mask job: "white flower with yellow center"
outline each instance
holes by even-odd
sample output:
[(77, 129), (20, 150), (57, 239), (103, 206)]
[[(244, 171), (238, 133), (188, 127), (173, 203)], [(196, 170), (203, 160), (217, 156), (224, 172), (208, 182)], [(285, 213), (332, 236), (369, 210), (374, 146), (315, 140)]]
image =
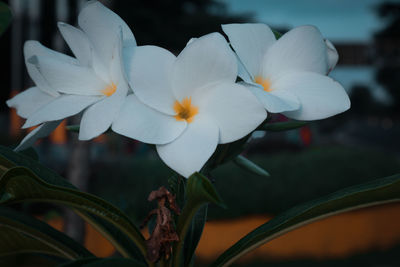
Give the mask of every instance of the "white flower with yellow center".
[(324, 40), (319, 30), (312, 26), (305, 26), (294, 28), (277, 40), (269, 27), (264, 24), (230, 24), (221, 26), (227, 36), (242, 65), (239, 71), (239, 76), (246, 82), (248, 87), (270, 113), (282, 113), (291, 119), (306, 120), (315, 120), (329, 117), (345, 111), (350, 107), (350, 101), (343, 87), (326, 75), (335, 65), (338, 59), (336, 50), (330, 42)]
[(136, 47), (135, 39), (131, 31), (121, 18), (97, 1), (89, 1), (81, 11), (78, 18), (79, 29), (64, 23), (58, 23), (60, 31), (76, 58), (71, 57), (46, 48), (36, 41), (25, 42), (24, 51), (28, 72), (37, 86), (25, 91), (8, 101), (8, 105), (17, 109), (18, 114), (27, 119), (24, 128), (42, 124), (25, 138), (17, 149), (23, 149), (30, 145), (38, 138), (49, 134), (59, 123), (63, 119), (83, 111), (80, 127), (79, 139), (86, 140), (96, 137), (108, 129), (117, 115), (122, 104), (128, 92), (128, 86), (124, 73), (121, 53), (123, 48), (129, 50)]
[(182, 52), (176, 57), (167, 50), (153, 46), (144, 46), (136, 48), (128, 65), (128, 79), (135, 94), (128, 96), (118, 117), (111, 127), (114, 131), (123, 135), (148, 143), (156, 144), (158, 153), (163, 161), (170, 167), (187, 178), (195, 171), (199, 171), (215, 150), (218, 144), (232, 142), (245, 136), (255, 129), (267, 117), (264, 109), (254, 96), (243, 86), (235, 83), (237, 75), (237, 62), (234, 54), (223, 36), (217, 33), (213, 33), (194, 40), (184, 48)]

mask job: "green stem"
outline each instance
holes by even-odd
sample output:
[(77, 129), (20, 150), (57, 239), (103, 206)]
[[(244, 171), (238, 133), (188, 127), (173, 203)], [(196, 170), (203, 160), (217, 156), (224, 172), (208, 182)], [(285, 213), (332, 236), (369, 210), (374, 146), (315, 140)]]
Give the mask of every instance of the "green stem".
[[(193, 218), (198, 210), (201, 206), (202, 205), (198, 205), (188, 210), (184, 208), (180, 216), (180, 218), (186, 218), (186, 221), (178, 220), (177, 231), (179, 237), (179, 241), (175, 243), (174, 242), (173, 251), (173, 256), (171, 261), (172, 265), (169, 266), (172, 267), (179, 267), (180, 265), (180, 260), (182, 256), (184, 241), (186, 235), (189, 227)], [(190, 203), (186, 203), (185, 207), (191, 207)]]

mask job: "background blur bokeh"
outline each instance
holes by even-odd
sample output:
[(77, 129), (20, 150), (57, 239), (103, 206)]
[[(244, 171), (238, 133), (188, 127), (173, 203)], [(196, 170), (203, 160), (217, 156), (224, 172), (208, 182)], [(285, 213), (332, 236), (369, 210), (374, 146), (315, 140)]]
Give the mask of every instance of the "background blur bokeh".
[[(269, 179), (252, 175), (229, 163), (214, 171), (212, 179), (229, 208), (225, 210), (210, 205), (209, 210), (210, 222), (206, 225), (205, 234), (199, 248), (198, 259), (205, 265), (247, 232), (276, 214), (304, 201), (310, 200), (348, 186), (396, 173), (400, 168), (400, 1), (362, 0), (181, 0), (113, 1), (101, 1), (122, 17), (131, 28), (139, 45), (159, 45), (177, 54), (190, 38), (216, 31), (221, 32), (220, 24), (236, 22), (258, 22), (265, 23), (283, 33), (296, 26), (311, 24), (317, 26), (325, 37), (335, 45), (340, 56), (338, 65), (329, 75), (342, 84), (351, 97), (352, 108), (343, 114), (321, 121), (313, 122), (303, 128), (283, 133), (256, 133), (244, 154), (272, 173)], [(159, 159), (153, 148), (129, 139), (113, 134), (102, 135), (91, 142), (76, 142), (77, 134), (65, 131), (65, 124), (74, 124), (75, 119), (69, 119), (48, 138), (39, 141), (35, 147), (41, 161), (66, 177), (83, 190), (102, 196), (126, 211), (139, 224), (154, 205), (146, 201), (148, 193), (162, 185), (167, 185), (167, 179), (171, 172)], [(331, 218), (296, 231), (265, 246), (239, 263), (245, 266), (263, 266), (268, 263), (274, 266), (400, 266), (400, 207), (396, 204), (353, 212)], [(15, 146), (27, 132), (19, 129), (23, 122), (4, 102), (10, 97), (33, 85), (25, 69), (22, 50), (24, 41), (32, 39), (38, 40), (46, 46), (71, 55), (57, 30), (56, 22), (61, 21), (76, 25), (76, 17), (85, 0), (8, 0), (15, 16), (11, 26), (0, 39), (0, 76), (2, 88), (0, 92), (0, 145)], [(59, 207), (31, 205), (21, 208), (52, 223), (56, 227), (79, 239), (101, 256), (111, 255), (113, 250), (71, 213)], [(273, 120), (286, 120), (283, 116), (273, 115)]]

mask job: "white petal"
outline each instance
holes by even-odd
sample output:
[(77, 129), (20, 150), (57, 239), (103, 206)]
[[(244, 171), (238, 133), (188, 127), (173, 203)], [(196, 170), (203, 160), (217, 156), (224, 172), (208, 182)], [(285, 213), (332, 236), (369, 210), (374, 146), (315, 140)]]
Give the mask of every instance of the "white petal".
[(103, 65), (108, 66), (111, 60), (112, 56), (115, 38), (121, 27), (123, 34), (123, 45), (136, 45), (136, 42), (132, 32), (124, 21), (115, 13), (97, 1), (89, 1), (81, 11), (78, 17), (78, 23), (91, 41), (97, 54), (102, 57)]
[(254, 79), (250, 74), (244, 65), (241, 61), (237, 55), (238, 72), (238, 76), (245, 82), (252, 83)]
[(272, 79), (288, 71), (309, 71), (323, 74), (327, 74), (327, 60), (326, 45), (321, 34), (318, 29), (312, 26), (300, 26), (302, 27), (297, 27), (285, 34), (272, 46), (268, 50), (263, 62), (262, 72), (264, 77)]
[(91, 49), (91, 55), (92, 64), (91, 66), (95, 74), (104, 81), (104, 82), (109, 83), (113, 80), (111, 80), (110, 69), (110, 62), (106, 62), (109, 64), (107, 66), (103, 61), (103, 60), (94, 49)]
[(287, 74), (277, 81), (277, 85), (280, 90), (285, 90), (294, 94), (297, 96), (301, 104), (300, 109), (290, 112), (286, 112), (283, 114), (290, 118), (300, 120), (314, 120), (323, 119), (343, 112), (350, 108), (350, 100), (343, 87), (337, 82), (326, 76), (310, 72), (301, 72), (297, 73)]
[(172, 79), (171, 81), (175, 96), (179, 101), (186, 97), (190, 97), (196, 89), (206, 86), (212, 83), (221, 82), (235, 82), (237, 75), (237, 62), (233, 52), (222, 35), (218, 33), (211, 33), (195, 40), (186, 46), (178, 56), (173, 68)]
[(325, 41), (327, 48), (328, 69), (328, 73), (333, 70), (337, 63), (339, 58), (338, 52), (334, 46), (329, 40), (325, 39)]
[(238, 84), (230, 84), (224, 83), (206, 91), (203, 97), (202, 102), (199, 107), (199, 112), (213, 118), (219, 127), (219, 143), (226, 143), (235, 141), (245, 136), (255, 129), (264, 121), (267, 115), (264, 107), (260, 104), (255, 96), (243, 86)]
[(93, 138), (98, 136), (103, 133), (109, 128), (116, 117), (117, 117), (121, 107), (126, 97), (127, 88), (117, 88), (116, 92), (112, 96), (106, 97), (102, 100), (86, 109), (83, 114), (81, 119), (79, 135), (79, 140), (89, 140)]
[(199, 38), (194, 37), (192, 38), (187, 42), (186, 46), (190, 44), (194, 41), (198, 39)]
[(110, 74), (111, 79), (115, 84), (122, 85), (124, 89), (128, 87), (128, 83), (125, 72), (124, 67), (124, 65), (122, 57), (122, 32), (120, 29), (119, 33), (114, 41), (113, 53), (112, 58), (110, 69)]
[(222, 25), (222, 28), (229, 38), (230, 43), (239, 57), (241, 61), (252, 76), (260, 75), (260, 67), (263, 59), (268, 48), (275, 43), (276, 39), (271, 29), (267, 25), (259, 23), (246, 23), (242, 24), (230, 24)]
[(19, 116), (23, 118), (26, 118), (37, 110), (56, 98), (49, 94), (44, 92), (37, 87), (32, 87), (18, 94), (11, 99), (6, 102), (8, 106), (16, 109)]
[(23, 128), (28, 128), (39, 124), (44, 122), (51, 121), (60, 120), (76, 114), (80, 112), (88, 106), (102, 99), (104, 97), (94, 96), (88, 96), (66, 95), (62, 95), (39, 109), (30, 116), (29, 116), (27, 120), (23, 126)]
[(90, 42), (88, 38), (83, 31), (77, 28), (65, 23), (59, 22), (58, 27), (64, 39), (67, 43), (71, 50), (82, 66), (91, 66), (92, 61), (91, 58), (92, 53), (91, 50), (91, 46)]
[(124, 66), (124, 68), (123, 68), (127, 77), (129, 78), (129, 74), (131, 73), (131, 59), (137, 47), (138, 46), (124, 46), (122, 50), (122, 55)]
[(53, 130), (57, 128), (57, 127), (62, 121), (63, 120), (59, 120), (57, 121), (53, 121), (44, 123), (36, 128), (26, 135), (22, 141), (20, 143), (14, 150), (17, 151), (21, 151), (33, 146), (37, 139), (45, 137), (49, 135)]
[(265, 92), (259, 85), (255, 84), (247, 84), (243, 83), (257, 98), (259, 100), (266, 110), (272, 113), (280, 113), (284, 111), (291, 111), (299, 109), (300, 103), (297, 97), (290, 92), (286, 92), (282, 90), (276, 90), (269, 92)]
[(40, 73), (46, 80), (50, 86), (62, 93), (84, 95), (102, 95), (101, 90), (105, 89), (108, 85), (106, 83), (96, 76), (92, 69), (74, 64), (70, 64), (66, 62), (55, 60), (51, 58), (39, 57), (34, 56), (28, 60), (28, 64), (32, 64), (37, 68)]
[(178, 121), (172, 116), (166, 115), (151, 108), (140, 102), (135, 95), (131, 94), (125, 100), (119, 114), (112, 125), (112, 130), (120, 134), (140, 141), (145, 143), (156, 144), (166, 144), (176, 139), (185, 129), (187, 123), (184, 121)]
[(167, 50), (156, 46), (138, 46), (133, 53), (131, 58), (129, 60), (130, 63), (128, 76), (130, 81), (130, 85), (137, 97), (143, 102), (161, 112), (171, 115), (175, 114), (173, 107), (175, 100), (170, 83), (171, 70), (176, 58), (174, 55)]
[(215, 122), (211, 118), (201, 117), (198, 115), (193, 122), (189, 124), (184, 132), (175, 140), (170, 143), (163, 145), (157, 145), (157, 152), (166, 165), (167, 165), (175, 171), (187, 178), (196, 171), (199, 171), (214, 152), (217, 146), (219, 137), (218, 136), (219, 129)]
[(65, 62), (72, 64), (77, 64), (78, 60), (74, 58), (69, 56), (50, 49), (44, 46), (37, 41), (30, 40), (25, 42), (24, 47), (24, 56), (25, 60), (29, 60), (28, 59), (33, 56), (44, 57), (54, 58), (52, 59), (57, 60)]
[(24, 56), (27, 69), (29, 75), (39, 89), (44, 91), (55, 97), (60, 95), (55, 89), (56, 88), (52, 88), (40, 73), (37, 68), (33, 65), (27, 62), (31, 57), (36, 56), (40, 57), (51, 58), (65, 62), (72, 63), (70, 64), (77, 63), (77, 60), (73, 58), (55, 51), (47, 48), (42, 45), (36, 41), (26, 41), (24, 45)]

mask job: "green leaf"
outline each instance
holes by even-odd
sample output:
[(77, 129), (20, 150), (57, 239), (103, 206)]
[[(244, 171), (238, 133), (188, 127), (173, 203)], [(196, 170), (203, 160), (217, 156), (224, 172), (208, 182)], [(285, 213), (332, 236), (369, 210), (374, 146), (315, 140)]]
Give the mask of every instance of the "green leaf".
[(300, 128), (304, 126), (309, 124), (309, 122), (301, 121), (287, 121), (287, 122), (267, 123), (263, 125), (258, 128), (259, 130), (263, 130), (275, 132), (286, 131), (295, 129)]
[(233, 161), (236, 165), (250, 172), (260, 176), (269, 177), (270, 175), (267, 171), (260, 167), (256, 164), (248, 159), (240, 155), (233, 160)]
[(29, 249), (27, 252), (21, 251), (21, 253), (15, 254), (11, 254), (0, 257), (0, 266), (9, 267), (48, 267), (53, 267), (62, 262), (66, 262), (66, 259), (55, 255), (45, 254), (38, 252), (31, 252)]
[(227, 208), (226, 207), (216, 190), (207, 177), (199, 173), (195, 173), (189, 177), (186, 188), (187, 202), (183, 210), (182, 215), (186, 211), (190, 211), (195, 206), (201, 206), (207, 203), (213, 203), (223, 208)]
[[(0, 204), (8, 204), (22, 202), (47, 202), (64, 205), (72, 208), (78, 211), (78, 213), (83, 212), (97, 216), (111, 223), (116, 227), (135, 243), (143, 255), (147, 255), (143, 237), (137, 228), (123, 212), (111, 204), (93, 195), (69, 188), (52, 185), (41, 179), (29, 170), (23, 167), (14, 167), (5, 173), (0, 179)], [(86, 215), (83, 219), (88, 219)]]
[(26, 156), (31, 158), (32, 159), (37, 161), (39, 160), (39, 156), (35, 150), (34, 148), (30, 147), (30, 148), (17, 152), (20, 153)]
[(0, 207), (0, 255), (11, 254), (25, 252), (36, 252), (58, 256), (70, 259), (76, 259), (82, 257), (88, 257), (93, 256), (88, 250), (78, 243), (64, 234), (58, 231), (44, 223), (36, 219), (10, 209), (4, 207)]
[(6, 147), (0, 145), (0, 163), (4, 160), (10, 162), (15, 166), (21, 166), (26, 167), (46, 182), (53, 185), (70, 188), (75, 189), (77, 188), (74, 186), (65, 179), (50, 169), (42, 165), (37, 161), (27, 156), (20, 152), (16, 152)]
[(15, 166), (15, 164), (10, 161), (9, 160), (5, 158), (0, 156), (0, 176), (1, 176), (7, 171), (11, 168)]
[(75, 212), (86, 221), (90, 223), (100, 234), (110, 241), (110, 242), (122, 256), (127, 257), (133, 258), (142, 262), (146, 261), (144, 256), (141, 251), (138, 247), (124, 232), (120, 230), (118, 226), (115, 225), (100, 217), (83, 212), (77, 211), (75, 208)]
[(182, 262), (183, 244), (189, 228), (192, 222), (193, 218), (202, 206), (208, 203), (213, 203), (221, 207), (225, 207), (225, 205), (216, 191), (214, 187), (211, 183), (206, 177), (199, 173), (195, 173), (190, 176), (187, 182), (186, 190), (186, 194), (187, 200), (181, 214), (178, 219), (177, 228), (177, 233), (179, 237), (179, 242), (174, 243), (173, 250), (174, 252), (172, 260), (173, 265), (171, 266), (178, 267)]
[[(75, 186), (52, 170), (42, 165), (37, 161), (19, 152), (16, 152), (4, 146), (0, 146), (0, 164), (6, 164), (10, 168), (16, 166), (21, 166), (26, 167), (47, 183), (54, 186), (63, 187), (78, 190)], [(118, 251), (124, 256), (144, 260), (144, 257), (137, 247), (120, 229), (104, 219), (98, 216), (85, 212), (75, 210), (84, 220), (89, 222), (92, 226), (111, 242)], [(0, 177), (1, 175), (1, 168), (0, 170)]]
[(9, 25), (11, 21), (12, 17), (12, 15), (11, 11), (7, 5), (5, 3), (1, 2), (0, 3), (0, 36), (2, 35)]
[(216, 260), (212, 266), (228, 266), (237, 259), (246, 253), (264, 244), (277, 237), (311, 222), (336, 214), (364, 207), (393, 202), (400, 201), (400, 174), (380, 179), (374, 181), (344, 189), (320, 198), (295, 207), (275, 217), (271, 220), (252, 231), (227, 250)]
[(61, 252), (46, 244), (23, 234), (20, 232), (11, 228), (0, 226), (0, 257), (2, 257), (14, 254), (36, 253), (52, 255), (59, 257), (66, 257), (66, 255), (61, 253)]
[(79, 133), (80, 127), (79, 125), (69, 125), (65, 127), (67, 128), (66, 129), (69, 131)]
[(146, 265), (132, 259), (115, 258), (99, 259), (87, 258), (89, 259), (83, 259), (59, 265), (59, 267), (145, 267)]

